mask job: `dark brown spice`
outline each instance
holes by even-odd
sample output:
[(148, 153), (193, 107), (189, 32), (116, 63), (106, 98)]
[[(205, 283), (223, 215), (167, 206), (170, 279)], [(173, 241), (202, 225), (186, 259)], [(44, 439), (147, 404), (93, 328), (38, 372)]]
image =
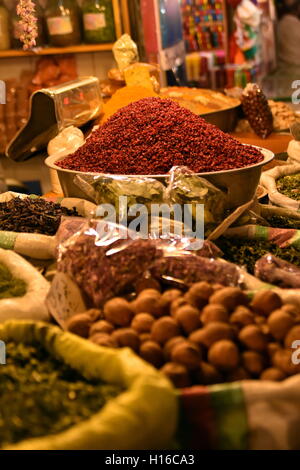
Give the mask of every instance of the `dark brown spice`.
[(176, 102), (170, 100), (157, 98), (144, 98), (121, 109), (116, 113), (102, 126), (92, 134), (85, 144), (72, 155), (57, 163), (60, 167), (76, 171), (118, 174), (137, 174), (141, 175), (156, 174), (166, 174), (174, 166), (186, 166), (195, 172), (206, 172), (245, 167), (263, 161), (263, 156), (258, 149), (242, 144), (192, 112), (179, 106)]

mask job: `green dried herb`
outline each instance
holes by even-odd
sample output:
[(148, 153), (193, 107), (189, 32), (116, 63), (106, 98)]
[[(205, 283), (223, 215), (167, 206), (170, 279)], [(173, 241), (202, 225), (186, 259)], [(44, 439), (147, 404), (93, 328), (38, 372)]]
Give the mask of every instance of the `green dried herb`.
[(46, 350), (37, 345), (16, 344), (12, 342), (6, 345), (6, 365), (0, 365), (0, 447), (26, 439), (58, 433), (90, 417), (104, 406), (106, 402), (120, 394), (122, 389), (118, 386), (89, 381), (83, 378), (79, 373), (68, 366), (50, 356)]
[(281, 248), (275, 244), (268, 241), (252, 240), (248, 240), (236, 238), (220, 238), (217, 242), (218, 247), (223, 251), (224, 255), (223, 257), (228, 261), (232, 262), (241, 266), (245, 266), (250, 274), (254, 274), (254, 267), (257, 260), (266, 254), (270, 253), (282, 259), (298, 266), (300, 266), (300, 252), (292, 246)]
[(288, 197), (296, 200), (300, 200), (300, 172), (299, 174), (287, 176), (278, 179), (276, 185), (277, 183), (277, 188), (279, 192)]
[(26, 283), (22, 280), (18, 278), (14, 278), (7, 267), (4, 264), (0, 263), (0, 299), (15, 297), (21, 297), (25, 295), (27, 289), (26, 287)]
[(278, 215), (270, 215), (272, 216), (265, 217), (265, 218), (270, 225), (272, 227), (276, 228), (280, 228), (293, 229), (300, 230), (300, 219), (293, 219), (286, 217)]

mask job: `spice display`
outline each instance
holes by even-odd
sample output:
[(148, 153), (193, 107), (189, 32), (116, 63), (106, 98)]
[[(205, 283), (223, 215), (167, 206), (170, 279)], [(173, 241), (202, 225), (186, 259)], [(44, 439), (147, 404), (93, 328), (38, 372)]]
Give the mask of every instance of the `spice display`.
[(0, 230), (7, 231), (37, 233), (48, 235), (54, 235), (58, 230), (62, 216), (78, 216), (77, 209), (68, 209), (58, 204), (52, 203), (40, 198), (33, 199), (29, 197), (23, 198), (16, 197), (7, 202), (0, 203)]
[(52, 46), (64, 47), (78, 44), (81, 40), (81, 35), (79, 15), (79, 10), (76, 2), (69, 0), (49, 0), (45, 13), (49, 42)]
[(300, 219), (294, 219), (280, 215), (273, 214), (269, 216), (264, 216), (264, 217), (271, 227), (279, 228), (292, 229), (300, 230)]
[(8, 268), (2, 263), (0, 263), (0, 299), (15, 297), (21, 297), (25, 295), (27, 289), (26, 284), (22, 279), (14, 278)]
[(245, 167), (263, 161), (263, 156), (259, 150), (250, 146), (245, 146), (195, 114), (171, 101), (158, 98), (146, 98), (122, 108), (116, 113), (102, 126), (91, 134), (87, 142), (72, 155), (57, 163), (59, 167), (86, 172), (99, 172), (121, 174), (135, 174), (148, 175), (165, 174), (174, 166), (186, 166), (194, 172), (206, 172)]
[(84, 0), (82, 4), (84, 35), (85, 42), (98, 44), (116, 41), (115, 40), (115, 34), (114, 17), (112, 0)]
[[(43, 10), (38, 1), (36, 0), (30, 0), (34, 7), (34, 16), (36, 19), (36, 26), (37, 28), (34, 47), (40, 47), (45, 45), (46, 40), (44, 19), (43, 14)], [(18, 0), (14, 0), (14, 8), (11, 14), (11, 27), (12, 43), (12, 47), (18, 49), (24, 46), (21, 40), (21, 37), (23, 33), (23, 28), (22, 19), (20, 22), (20, 17), (17, 12), (17, 8)]]
[(101, 118), (101, 123), (106, 121), (116, 112), (129, 104), (144, 98), (151, 97), (155, 97), (158, 95), (153, 91), (141, 86), (126, 86), (116, 91), (113, 96), (108, 102), (104, 104), (104, 114)]
[(250, 274), (254, 274), (255, 263), (260, 258), (269, 253), (273, 255), (297, 266), (300, 266), (299, 250), (292, 246), (289, 246), (282, 248), (275, 244), (264, 240), (253, 240), (234, 238), (221, 238), (216, 243), (221, 250), (223, 251), (225, 259), (240, 266), (245, 266)]
[(179, 388), (197, 384), (205, 385), (249, 379), (255, 379), (279, 381), (300, 372), (300, 365), (293, 364), (290, 360), (290, 349), (293, 339), (299, 332), (300, 312), (299, 308), (288, 304), (284, 305), (277, 294), (268, 290), (257, 293), (251, 301), (244, 292), (237, 287), (226, 287), (201, 281), (191, 285), (187, 292), (176, 289), (163, 290), (163, 286), (140, 291), (132, 301), (117, 297), (111, 299), (104, 304), (103, 312), (99, 310), (96, 320), (91, 321), (93, 310), (72, 316), (66, 327), (75, 333), (81, 332), (74, 327), (83, 321), (84, 316), (89, 320), (83, 334), (98, 345), (117, 348), (126, 346), (131, 348), (145, 360), (160, 370)]
[(295, 289), (300, 288), (300, 267), (298, 267), (293, 264), (289, 263), (269, 254), (267, 254), (258, 260), (255, 265), (255, 276), (264, 281), (278, 286), (284, 288), (293, 288)]
[(59, 433), (64, 430), (89, 418), (96, 413), (111, 399), (123, 392), (120, 387), (103, 383), (87, 381), (77, 372), (66, 365), (50, 356), (48, 352), (38, 345), (28, 345), (9, 342), (6, 346), (6, 364), (0, 366), (0, 447), (26, 439)]
[(290, 198), (300, 201), (300, 174), (295, 174), (297, 175), (291, 175), (285, 176), (280, 178), (276, 181), (277, 189), (280, 193)]
[(249, 83), (244, 90), (242, 96), (242, 102), (243, 110), (248, 120), (251, 127), (258, 136), (262, 138), (266, 138), (273, 130), (273, 116), (270, 107), (266, 98), (262, 90), (255, 84)]
[(10, 37), (9, 18), (9, 13), (5, 6), (4, 2), (1, 0), (0, 3), (0, 50), (6, 50), (10, 48)]

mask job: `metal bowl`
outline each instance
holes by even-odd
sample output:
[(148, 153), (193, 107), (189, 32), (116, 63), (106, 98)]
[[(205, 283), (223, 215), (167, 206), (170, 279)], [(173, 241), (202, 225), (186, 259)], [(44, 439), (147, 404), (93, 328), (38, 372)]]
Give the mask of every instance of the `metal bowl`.
[[(260, 178), (262, 166), (270, 162), (274, 157), (273, 152), (260, 147), (256, 147), (262, 152), (264, 159), (260, 162), (246, 167), (235, 169), (211, 172), (196, 173), (196, 175), (206, 179), (216, 186), (228, 193), (228, 207), (233, 208), (237, 207), (251, 200), (255, 195)], [(76, 197), (88, 199), (86, 195), (74, 184), (74, 177), (78, 174), (82, 176), (114, 176), (112, 175), (95, 173), (91, 172), (81, 172), (73, 170), (64, 169), (56, 165), (56, 162), (66, 158), (60, 156), (52, 155), (45, 160), (46, 165), (57, 172), (62, 189), (66, 197)], [(144, 177), (153, 178), (164, 181), (168, 181), (169, 175), (123, 175), (131, 178)]]
[(238, 105), (220, 110), (207, 113), (200, 114), (201, 117), (211, 124), (216, 126), (220, 129), (225, 132), (230, 132), (234, 131), (238, 121), (241, 106), (239, 103)]

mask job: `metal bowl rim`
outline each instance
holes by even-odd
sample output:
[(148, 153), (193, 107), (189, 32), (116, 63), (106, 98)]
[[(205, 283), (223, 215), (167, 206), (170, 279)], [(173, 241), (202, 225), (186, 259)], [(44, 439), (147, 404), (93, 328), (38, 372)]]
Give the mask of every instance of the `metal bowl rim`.
[[(63, 173), (77, 174), (82, 175), (93, 176), (116, 177), (143, 178), (166, 179), (170, 177), (170, 174), (143, 175), (137, 174), (133, 175), (123, 174), (114, 174), (91, 172), (82, 172), (78, 170), (71, 170), (62, 168), (56, 165), (54, 162), (62, 160), (68, 157), (68, 155), (64, 156), (59, 156), (55, 155), (50, 156), (45, 159), (45, 164), (50, 168)], [(222, 170), (211, 172), (206, 172), (194, 173), (195, 175), (204, 177), (207, 176), (213, 176), (226, 175), (252, 169), (257, 168), (271, 162), (274, 158), (275, 154), (271, 151), (262, 147), (247, 144), (243, 144), (260, 150), (264, 157), (262, 161), (248, 166), (226, 170)]]

